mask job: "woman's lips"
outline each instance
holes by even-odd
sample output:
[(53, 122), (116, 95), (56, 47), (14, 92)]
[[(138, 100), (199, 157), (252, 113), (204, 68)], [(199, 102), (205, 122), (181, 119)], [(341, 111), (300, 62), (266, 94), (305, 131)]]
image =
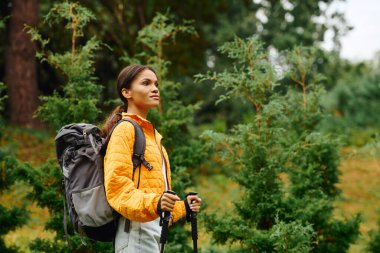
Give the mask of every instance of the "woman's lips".
[(158, 100), (159, 100), (159, 96), (158, 95), (149, 96), (153, 99)]

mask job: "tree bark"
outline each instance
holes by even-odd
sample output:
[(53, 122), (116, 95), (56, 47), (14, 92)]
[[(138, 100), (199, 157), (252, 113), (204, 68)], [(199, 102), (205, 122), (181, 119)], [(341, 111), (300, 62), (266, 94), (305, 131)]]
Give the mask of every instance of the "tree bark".
[(38, 22), (38, 0), (13, 0), (11, 16), (9, 25), (7, 46), (6, 51), (5, 74), (5, 82), (6, 82), (9, 100), (8, 100), (10, 112), (10, 124), (28, 127), (35, 127), (39, 125), (38, 120), (32, 117), (38, 106), (38, 88), (36, 62), (36, 46), (24, 29), (24, 25), (36, 26)]

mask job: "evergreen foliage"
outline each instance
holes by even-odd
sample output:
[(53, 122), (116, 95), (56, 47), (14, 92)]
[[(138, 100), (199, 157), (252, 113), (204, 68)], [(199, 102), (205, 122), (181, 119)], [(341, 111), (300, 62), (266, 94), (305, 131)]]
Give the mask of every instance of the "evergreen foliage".
[(71, 32), (71, 50), (61, 53), (55, 53), (46, 49), (50, 39), (43, 39), (37, 30), (28, 26), (28, 33), (31, 33), (32, 39), (39, 42), (42, 48), (36, 55), (42, 61), (46, 61), (61, 72), (65, 77), (66, 81), (61, 92), (55, 91), (52, 96), (44, 96), (40, 97), (42, 104), (37, 111), (37, 116), (58, 131), (65, 124), (76, 122), (93, 122), (97, 119), (100, 112), (98, 105), (102, 88), (101, 86), (95, 83), (97, 79), (94, 75), (94, 60), (96, 51), (100, 49), (100, 42), (94, 37), (90, 38), (83, 46), (78, 46), (78, 38), (83, 37), (83, 29), (89, 22), (95, 18), (92, 13), (85, 8), (75, 3), (64, 2), (60, 4), (56, 4), (45, 17), (45, 23), (51, 26), (57, 23), (66, 23), (65, 28)]
[[(138, 40), (148, 50), (137, 55), (133, 58), (127, 56), (123, 58), (130, 63), (142, 62), (150, 64), (156, 69), (160, 82), (160, 87), (162, 102), (159, 109), (151, 113), (149, 117), (165, 138), (163, 142), (170, 155), (173, 178), (173, 189), (183, 196), (190, 183), (189, 169), (194, 168), (198, 165), (203, 157), (201, 152), (195, 152), (201, 149), (200, 142), (192, 139), (187, 127), (191, 123), (195, 111), (200, 105), (185, 105), (178, 99), (178, 92), (181, 84), (166, 80), (167, 68), (170, 63), (164, 59), (163, 49), (166, 42), (174, 39), (177, 33), (196, 33), (187, 20), (181, 25), (176, 25), (171, 20), (169, 14), (159, 14), (154, 18), (152, 23), (139, 32)], [(84, 26), (93, 16), (85, 9), (76, 4), (63, 3), (54, 6), (45, 19), (48, 24), (65, 21), (72, 34), (72, 51), (59, 54), (44, 50), (48, 42), (33, 28), (29, 28), (32, 37), (40, 42), (42, 49), (37, 56), (43, 61), (46, 61), (63, 72), (67, 79), (61, 94), (57, 91), (51, 96), (42, 97), (43, 104), (37, 112), (37, 116), (41, 118), (57, 130), (65, 124), (76, 122), (94, 122), (97, 118), (99, 111), (97, 105), (99, 101), (100, 87), (94, 83), (93, 67), (94, 52), (100, 47), (100, 42), (93, 38), (80, 48), (76, 47), (76, 38), (82, 34)], [(56, 237), (54, 241), (38, 239), (31, 243), (30, 248), (37, 252), (48, 252), (52, 250), (56, 252), (75, 252), (87, 249), (93, 252), (104, 252), (113, 250), (110, 244), (102, 243), (90, 244), (83, 246), (77, 235), (71, 236), (72, 249), (68, 248), (66, 243), (62, 225), (63, 213), (63, 193), (61, 187), (61, 173), (56, 161), (52, 160), (39, 168), (37, 176), (32, 176), (30, 180), (33, 186), (33, 197), (41, 207), (47, 207), (52, 215), (45, 228), (56, 232)], [(189, 252), (191, 248), (187, 244), (188, 234), (182, 226), (174, 226), (171, 230), (167, 252)]]
[[(15, 246), (6, 246), (4, 240), (4, 236), (9, 232), (23, 225), (27, 222), (30, 213), (26, 210), (26, 206), (24, 203), (21, 207), (17, 206), (5, 206), (3, 202), (0, 206), (0, 252), (9, 253), (16, 253), (20, 250)], [(0, 148), (0, 194), (4, 193), (17, 181), (22, 179), (22, 175), (23, 165), (17, 161), (13, 153), (4, 144)], [(3, 111), (4, 106), (4, 102), (6, 97), (3, 93), (5, 89), (5, 85), (2, 83), (0, 83), (0, 111)], [(4, 128), (4, 124), (3, 123), (4, 119), (0, 116), (0, 140), (3, 140)]]
[[(379, 251), (380, 247), (380, 219), (378, 219), (377, 226), (377, 230), (369, 232), (370, 238), (369, 244), (367, 246), (368, 251), (371, 253), (376, 253)], [(380, 132), (377, 133), (372, 136), (373, 140), (371, 144), (373, 145), (374, 154), (374, 158), (378, 161), (378, 164), (380, 164)]]
[(343, 125), (346, 127), (357, 127), (361, 128), (370, 127), (380, 127), (380, 114), (378, 113), (380, 106), (380, 74), (378, 70), (372, 70), (365, 66), (357, 66), (356, 71), (354, 70), (341, 79), (331, 92), (328, 95), (325, 102), (325, 106), (331, 111), (334, 111), (339, 117), (334, 120), (335, 124)]
[[(380, 229), (376, 230), (378, 231), (373, 231), (370, 233), (370, 237), (371, 239), (367, 248), (370, 253), (377, 253), (379, 251), (380, 247)], [(377, 226), (380, 228), (380, 222), (378, 222)]]
[[(260, 1), (247, 1), (224, 3), (228, 8), (216, 15), (217, 20), (213, 26), (208, 24), (204, 25), (206, 29), (205, 36), (211, 35), (208, 39), (211, 43), (222, 43), (227, 39), (232, 39), (233, 34), (230, 30), (242, 38), (251, 34), (256, 34), (261, 41), (265, 42), (265, 46), (272, 47), (281, 50), (292, 48), (299, 44), (307, 46), (317, 46), (324, 38), (325, 33), (329, 28), (334, 34), (334, 49), (340, 50), (339, 39), (351, 29), (347, 24), (344, 16), (340, 11), (329, 12), (329, 7), (337, 1), (331, 0), (304, 0), (282, 1), (271, 1), (264, 0)], [(324, 23), (317, 19), (309, 17), (325, 17)]]
[[(98, 106), (102, 87), (95, 83), (97, 79), (94, 74), (94, 63), (95, 53), (100, 47), (101, 43), (94, 37), (90, 38), (84, 45), (78, 46), (78, 38), (83, 36), (83, 29), (90, 21), (94, 19), (94, 15), (85, 8), (75, 3), (64, 2), (54, 5), (45, 18), (45, 23), (51, 26), (55, 24), (66, 24), (65, 28), (71, 32), (71, 49), (62, 53), (52, 52), (46, 49), (50, 39), (43, 39), (40, 33), (34, 28), (28, 26), (28, 31), (34, 40), (38, 41), (42, 47), (36, 55), (41, 61), (45, 61), (61, 72), (65, 77), (66, 81), (63, 85), (62, 91), (55, 91), (53, 96), (41, 96), (42, 105), (38, 108), (36, 115), (57, 131), (65, 124), (82, 122), (95, 123), (101, 111)], [(30, 248), (35, 252), (80, 252), (88, 250), (92, 252), (112, 252), (112, 243), (93, 243), (87, 242), (87, 246), (82, 244), (82, 240), (87, 240), (73, 233), (70, 221), (67, 218), (67, 225), (69, 229), (70, 238), (66, 238), (62, 224), (64, 212), (64, 194), (62, 188), (62, 173), (56, 159), (50, 159), (44, 165), (29, 172), (28, 177), (33, 189), (31, 196), (39, 206), (48, 208), (51, 215), (45, 225), (45, 229), (56, 232), (54, 241), (39, 238), (30, 243)]]
[(277, 93), (281, 71), (276, 71), (264, 50), (262, 43), (253, 37), (246, 39), (236, 38), (220, 47), (220, 51), (235, 61), (233, 68), (220, 72), (210, 72), (205, 75), (197, 75), (198, 81), (214, 81), (214, 88), (222, 87), (225, 91), (218, 101), (235, 99), (249, 104), (252, 109), (247, 122), (235, 126), (229, 133), (217, 133), (207, 130), (202, 136), (211, 145), (222, 158), (223, 166), (228, 166), (235, 181), (241, 186), (243, 196), (234, 202), (235, 208), (232, 214), (225, 211), (209, 215), (206, 220), (207, 226), (217, 243), (232, 245), (232, 252), (345, 252), (358, 235), (359, 217), (342, 220), (338, 220), (333, 217), (333, 201), (340, 195), (336, 185), (338, 181), (339, 145), (336, 136), (329, 136), (319, 132), (317, 127), (325, 115), (320, 106), (320, 98), (324, 92), (320, 83), (324, 79), (319, 75), (313, 73), (314, 55), (313, 49), (299, 47), (286, 53), (286, 80), (292, 80), (293, 85), (288, 87), (286, 93)]
[(67, 239), (63, 228), (64, 214), (64, 194), (61, 186), (62, 182), (62, 176), (61, 169), (58, 165), (55, 159), (49, 159), (47, 162), (38, 168), (34, 168), (34, 172), (28, 174), (29, 179), (28, 180), (33, 187), (33, 191), (30, 195), (37, 205), (43, 208), (48, 208), (50, 215), (49, 219), (45, 225), (45, 229), (51, 231), (55, 231), (55, 238), (52, 240), (37, 238), (30, 243), (30, 249), (34, 252), (57, 252), (61, 253), (82, 252), (112, 252), (112, 244), (98, 242), (94, 243), (90, 242), (76, 234), (75, 235), (68, 217), (67, 222), (69, 237)]
[[(190, 21), (183, 20), (181, 24), (176, 24), (172, 15), (168, 12), (164, 14), (158, 13), (153, 19), (151, 23), (138, 32), (137, 41), (142, 44), (146, 50), (139, 53), (133, 57), (125, 56), (123, 58), (128, 64), (133, 63), (139, 63), (148, 64), (153, 67), (156, 71), (158, 78), (161, 99), (158, 110), (151, 110), (148, 117), (164, 137), (163, 143), (169, 154), (172, 174), (172, 186), (174, 191), (181, 197), (186, 194), (186, 190), (194, 184), (191, 182), (190, 171), (196, 175), (197, 169), (205, 157), (205, 153), (199, 140), (189, 132), (189, 125), (192, 124), (195, 112), (199, 109), (200, 103), (192, 105), (185, 105), (179, 97), (179, 92), (183, 84), (168, 79), (168, 68), (171, 63), (166, 58), (164, 51), (165, 46), (169, 45), (171, 41), (174, 41), (177, 34), (182, 34), (197, 35)], [(170, 228), (168, 244), (165, 250), (168, 252), (192, 252), (187, 242), (191, 238), (189, 233), (184, 228), (184, 220)]]
[[(162, 102), (159, 110), (150, 112), (149, 119), (164, 136), (163, 143), (169, 152), (173, 174), (173, 188), (181, 197), (193, 184), (191, 179), (198, 179), (201, 164), (203, 175), (221, 171), (241, 185), (242, 197), (236, 200), (233, 212), (221, 210), (204, 218), (216, 242), (229, 246), (232, 252), (345, 252), (357, 236), (359, 219), (338, 219), (333, 217), (334, 201), (341, 196), (337, 186), (340, 143), (336, 137), (336, 133), (360, 131), (360, 137), (342, 136), (349, 142), (364, 144), (368, 139), (366, 128), (376, 132), (379, 125), (379, 65), (371, 67), (366, 63), (354, 64), (339, 57), (339, 38), (349, 30), (342, 14), (326, 12), (335, 0), (253, 1), (208, 1), (188, 0), (185, 5), (179, 1), (118, 1), (86, 0), (76, 3), (43, 0), (38, 2), (42, 15), (50, 11), (36, 29), (29, 27), (25, 30), (41, 45), (37, 55), (42, 63), (37, 66), (41, 106), (35, 114), (55, 130), (68, 123), (79, 122), (99, 122), (102, 116), (100, 110), (109, 106), (100, 103), (100, 99), (106, 100), (115, 95), (115, 77), (121, 68), (119, 60), (125, 51), (134, 57), (124, 56), (124, 62), (150, 64), (158, 71)], [(63, 231), (63, 193), (61, 189), (61, 173), (55, 158), (47, 161), (43, 166), (33, 168), (17, 160), (6, 128), (6, 119), (12, 112), (5, 108), (4, 85), (0, 84), (0, 112), (0, 138), (0, 194), (7, 194), (18, 181), (29, 181), (34, 191), (29, 195), (38, 205), (50, 209), (50, 218), (45, 227), (56, 237), (52, 240), (38, 238), (29, 244), (32, 252), (111, 252), (111, 244), (90, 244), (83, 246), (78, 236), (72, 236), (72, 249), (69, 248)], [(0, 204), (0, 252), (21, 252), (15, 245), (5, 245), (4, 238), (7, 233), (25, 224), (29, 216), (26, 207), (27, 201), (20, 206), (4, 203)], [(289, 52), (280, 52), (279, 59), (285, 62), (270, 62), (264, 51), (266, 47), (275, 51), (294, 47), (298, 44), (319, 46), (328, 28), (333, 29), (334, 52), (326, 52), (321, 49), (299, 48)], [(189, 234), (176, 223), (170, 230), (167, 252), (189, 252)], [(9, 28), (8, 20), (12, 7), (12, 0), (4, 0), (0, 5), (0, 30)], [(222, 134), (210, 131), (204, 133), (205, 145), (199, 142), (190, 130), (209, 128), (218, 124), (219, 130), (231, 129)], [(378, 252), (380, 247), (380, 229), (370, 232), (369, 252)], [(214, 69), (208, 75), (198, 75), (199, 81), (214, 82), (214, 91), (211, 85), (194, 87), (191, 74)], [(8, 31), (0, 34), (0, 53), (6, 52)], [(217, 52), (217, 46), (232, 39), (235, 34), (244, 37), (256, 34), (260, 40), (238, 38), (225, 44)], [(205, 150), (215, 149), (214, 157), (205, 164)], [(99, 50), (103, 45), (101, 40), (112, 48), (112, 54)], [(169, 9), (175, 10), (174, 14), (155, 14)], [(333, 115), (329, 117), (320, 105), (322, 96), (324, 107)], [(378, 135), (375, 135), (376, 147), (380, 147)], [(201, 251), (214, 252), (216, 248), (205, 249)], [(196, 22), (180, 21), (183, 19), (194, 19)], [(0, 79), (4, 79), (4, 71), (0, 71)], [(7, 62), (5, 57), (0, 62), (2, 66)], [(68, 221), (70, 235), (74, 233)], [(322, 85), (328, 90), (327, 97)]]
[[(294, 47), (294, 43), (305, 45), (318, 45), (323, 38), (327, 28), (335, 26), (334, 31), (338, 33), (346, 31), (346, 25), (338, 20), (339, 15), (328, 11), (330, 5), (342, 0), (329, 0), (307, 1), (303, 0), (285, 1), (235, 1), (225, 0), (201, 2), (196, 0), (187, 0), (185, 6), (182, 2), (161, 0), (143, 2), (139, 1), (91, 0), (83, 0), (79, 3), (90, 10), (97, 19), (91, 21), (86, 28), (86, 32), (81, 40), (86, 41), (94, 35), (113, 49), (112, 53), (107, 51), (99, 52), (99, 58), (96, 68), (96, 75), (102, 84), (107, 87), (102, 95), (106, 101), (115, 96), (114, 89), (110, 88), (119, 69), (119, 58), (127, 51), (131, 56), (142, 50), (136, 46), (137, 33), (145, 26), (150, 23), (157, 12), (163, 12), (170, 8), (178, 20), (186, 19), (195, 20), (194, 25), (199, 33), (199, 37), (178, 36), (174, 45), (165, 48), (164, 52), (168, 60), (171, 61), (169, 77), (184, 84), (181, 90), (181, 99), (187, 103), (194, 103), (201, 100), (205, 101), (196, 120), (196, 124), (209, 123), (213, 122), (215, 116), (222, 119), (226, 118), (227, 128), (240, 120), (240, 112), (248, 109), (240, 104), (229, 101), (216, 107), (214, 98), (219, 96), (219, 92), (207, 90), (205, 86), (197, 88), (193, 86), (191, 76), (196, 73), (205, 71), (210, 68), (221, 69), (230, 64), (230, 60), (224, 60), (216, 51), (217, 46), (232, 38), (234, 34), (244, 37), (257, 33), (265, 42), (267, 47), (281, 49)], [(38, 64), (38, 81), (41, 94), (50, 96), (54, 90), (60, 90), (63, 82), (59, 73), (48, 64)], [(47, 47), (54, 52), (66, 51), (67, 44), (70, 39), (65, 34), (69, 31), (56, 25), (52, 30), (50, 26), (39, 24), (39, 32), (51, 40)], [(40, 0), (39, 5), (41, 16), (48, 12), (53, 6), (55, 1)], [(5, 0), (0, 3), (0, 13), (4, 16), (10, 15), (11, 0)], [(5, 43), (6, 32), (0, 36)], [(0, 53), (5, 48), (0, 46)]]
[[(17, 181), (21, 180), (22, 176), (21, 172), (23, 168), (22, 164), (18, 162), (13, 153), (7, 145), (3, 145), (4, 139), (5, 138), (4, 133), (5, 120), (1, 113), (0, 118), (0, 140), (2, 144), (0, 148), (0, 195), (4, 194)], [(30, 213), (26, 210), (26, 206), (24, 203), (21, 207), (17, 206), (8, 206), (3, 203), (0, 206), (0, 252), (9, 253), (16, 253), (20, 250), (15, 246), (6, 246), (4, 240), (4, 236), (9, 232), (23, 225), (27, 222)], [(6, 89), (4, 83), (0, 82), (0, 112), (4, 112), (4, 103), (8, 96), (4, 94)], [(4, 23), (5, 19), (1, 18), (0, 21), (0, 29), (4, 29)]]

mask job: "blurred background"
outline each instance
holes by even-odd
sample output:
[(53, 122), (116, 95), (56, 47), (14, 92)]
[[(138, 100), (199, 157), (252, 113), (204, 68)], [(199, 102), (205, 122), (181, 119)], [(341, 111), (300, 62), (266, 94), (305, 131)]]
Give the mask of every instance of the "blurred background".
[[(54, 137), (62, 125), (74, 122), (91, 122), (100, 126), (115, 106), (120, 104), (115, 89), (117, 75), (123, 67), (131, 63), (151, 64), (157, 70), (163, 95), (162, 107), (150, 114), (149, 118), (164, 136), (172, 166), (175, 191), (183, 193), (191, 189), (200, 192), (206, 206), (200, 217), (199, 247), (205, 252), (380, 252), (379, 210), (380, 204), (380, 29), (380, 2), (373, 0), (268, 0), (173, 1), (83, 0), (78, 1), (30, 0), (1, 0), (0, 5), (0, 105), (1, 112), (0, 159), (0, 252), (112, 252), (109, 244), (82, 246), (78, 237), (73, 236), (75, 248), (69, 249), (63, 233), (63, 194), (60, 188), (61, 173), (55, 158)], [(167, 252), (192, 252), (188, 224), (181, 223), (171, 231)], [(268, 183), (260, 186), (253, 183), (259, 181), (266, 166), (276, 167)], [(310, 150), (310, 159), (300, 160), (293, 158), (305, 151), (302, 144), (313, 143), (321, 149)], [(295, 166), (303, 163), (317, 165), (319, 172), (291, 174), (297, 169), (305, 171), (311, 166)], [(262, 142), (262, 135), (267, 133), (273, 138), (278, 135), (278, 143)], [(249, 60), (251, 56), (260, 71), (250, 73)], [(322, 178), (326, 184), (299, 186), (309, 180), (315, 182)], [(308, 197), (299, 193), (313, 187), (316, 191)], [(283, 239), (292, 233), (302, 239)], [(260, 168), (251, 168), (249, 164), (263, 164)], [(259, 211), (251, 213), (240, 206)], [(291, 156), (283, 157), (290, 150), (294, 151)], [(221, 213), (237, 218), (227, 219)], [(291, 97), (293, 89), (299, 96)], [(251, 175), (253, 182), (244, 180)], [(273, 87), (267, 90), (266, 81)], [(244, 144), (240, 137), (251, 142)], [(240, 227), (246, 221), (247, 228)]]

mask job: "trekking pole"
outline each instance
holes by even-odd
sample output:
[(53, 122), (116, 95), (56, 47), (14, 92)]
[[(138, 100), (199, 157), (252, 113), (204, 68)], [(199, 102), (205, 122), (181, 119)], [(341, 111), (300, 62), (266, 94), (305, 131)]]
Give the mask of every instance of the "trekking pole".
[[(165, 211), (163, 213), (163, 217), (161, 217), (160, 222), (160, 224), (162, 227), (160, 241), (161, 247), (160, 252), (162, 253), (164, 252), (165, 244), (167, 240), (167, 238), (169, 227), (169, 223), (172, 216), (171, 212)], [(169, 190), (165, 192), (175, 195), (177, 194), (173, 191)]]
[[(197, 220), (197, 213), (193, 211), (191, 211), (190, 215), (191, 223), (191, 227), (192, 237), (194, 253), (198, 253), (197, 243), (198, 237)], [(197, 195), (197, 192), (189, 192), (188, 195)], [(194, 201), (190, 202), (193, 203), (193, 202)]]

